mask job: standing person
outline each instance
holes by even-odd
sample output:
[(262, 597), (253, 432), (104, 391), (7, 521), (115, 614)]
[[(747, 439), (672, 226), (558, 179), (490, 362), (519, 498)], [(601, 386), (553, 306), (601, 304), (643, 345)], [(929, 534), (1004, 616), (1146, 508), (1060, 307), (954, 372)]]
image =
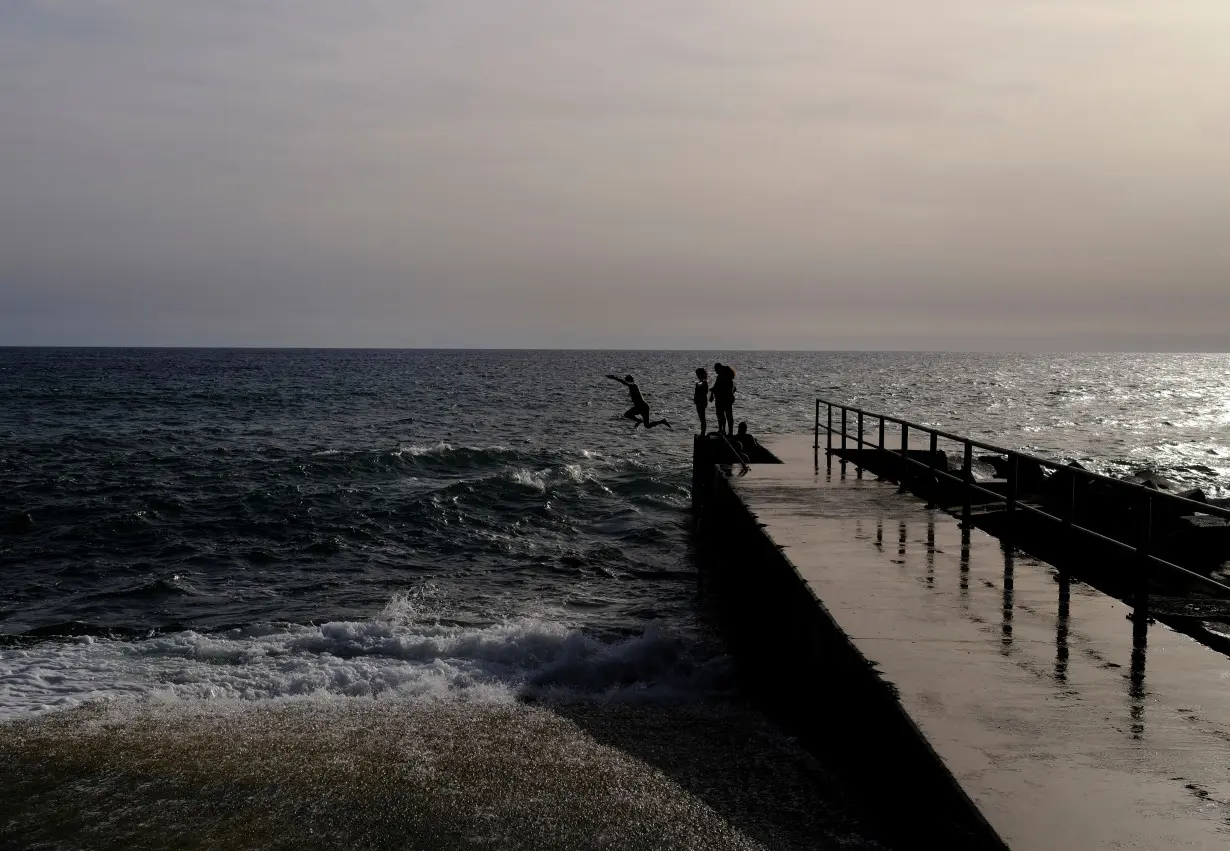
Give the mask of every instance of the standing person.
[(700, 422), (700, 435), (705, 436), (707, 429), (706, 411), (708, 403), (710, 390), (707, 371), (703, 368), (697, 368), (695, 372), (697, 380), (694, 390), (694, 402)]
[(714, 401), (717, 414), (719, 434), (733, 435), (734, 430), (733, 413), (733, 403), (736, 390), (734, 382), (735, 372), (733, 368), (718, 362), (714, 364), (715, 374), (715, 379), (710, 395), (711, 400)]
[(664, 418), (651, 422), (649, 406), (647, 401), (641, 392), (632, 375), (627, 375), (622, 379), (609, 373), (607, 377), (622, 384), (628, 388), (633, 405), (622, 417), (635, 421), (634, 429), (643, 423), (647, 429), (660, 425), (664, 425), (669, 429), (673, 430), (669, 421)]

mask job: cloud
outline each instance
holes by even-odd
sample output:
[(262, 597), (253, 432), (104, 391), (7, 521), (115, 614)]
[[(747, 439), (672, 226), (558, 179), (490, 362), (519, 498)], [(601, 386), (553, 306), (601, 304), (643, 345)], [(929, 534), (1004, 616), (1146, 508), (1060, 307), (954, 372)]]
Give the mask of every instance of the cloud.
[(1221, 45), (1230, 7), (1202, 0), (1164, 9), (1140, 0), (986, 4), (970, 0), (841, 2), (473, 2), (168, 2), (164, 0), (20, 0), (6, 5), (0, 60), (0, 343), (186, 343), (444, 345), (664, 344), (722, 327), (727, 343), (754, 346), (837, 336), (878, 346), (888, 333), (917, 334), (921, 317), (937, 341), (975, 325), (993, 337), (1061, 321), (1064, 334), (1209, 340), (1230, 316), (1220, 294), (1230, 271), (1230, 168), (1223, 154), (1230, 58)]

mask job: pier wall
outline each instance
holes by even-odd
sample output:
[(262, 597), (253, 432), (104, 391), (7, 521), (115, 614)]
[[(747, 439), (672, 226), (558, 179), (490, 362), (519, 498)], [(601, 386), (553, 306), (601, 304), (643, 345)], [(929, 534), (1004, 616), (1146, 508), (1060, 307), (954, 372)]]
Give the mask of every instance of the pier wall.
[(998, 849), (1006, 847), (898, 701), (896, 693), (849, 638), (731, 484), (727, 473), (698, 454), (693, 473), (698, 558), (706, 588), (716, 607), (737, 665), (744, 692), (804, 745), (838, 766), (843, 776), (882, 804), (875, 815), (889, 838), (914, 846), (922, 837), (940, 847), (956, 849)]

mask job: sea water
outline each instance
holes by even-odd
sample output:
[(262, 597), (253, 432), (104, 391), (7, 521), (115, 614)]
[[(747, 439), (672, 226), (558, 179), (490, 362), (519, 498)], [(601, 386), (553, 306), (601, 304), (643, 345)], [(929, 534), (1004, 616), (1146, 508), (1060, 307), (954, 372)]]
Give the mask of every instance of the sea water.
[[(871, 844), (819, 767), (745, 705), (697, 584), (687, 516), (694, 368), (722, 360), (737, 369), (735, 414), (763, 439), (811, 430), (818, 395), (1119, 475), (1150, 475), (1223, 497), (1230, 472), (1230, 357), (1223, 355), (1016, 355), (900, 353), (164, 350), (0, 349), (0, 726), (0, 748), (40, 768), (7, 794), (34, 804), (8, 812), (10, 837), (37, 835), (50, 820), (108, 806), (137, 778), (161, 777), (158, 794), (138, 795), (130, 818), (83, 825), (108, 841), (140, 845), (141, 830), (177, 829), (207, 845), (269, 847), (276, 840), (394, 847), (575, 847), (645, 847), (649, 835), (671, 847), (805, 847), (821, 834), (833, 843)], [(675, 426), (646, 431), (621, 418), (629, 398), (606, 374), (633, 374), (659, 416)], [(206, 792), (206, 811), (167, 804), (176, 784)], [(738, 777), (774, 765), (751, 799)], [(414, 799), (395, 830), (387, 820), (404, 793)], [(94, 777), (84, 800), (60, 781)], [(323, 800), (335, 816), (299, 817)], [(373, 801), (386, 801), (378, 817), (358, 817)], [(236, 787), (266, 804), (241, 806)], [(46, 834), (50, 848), (74, 831)]]

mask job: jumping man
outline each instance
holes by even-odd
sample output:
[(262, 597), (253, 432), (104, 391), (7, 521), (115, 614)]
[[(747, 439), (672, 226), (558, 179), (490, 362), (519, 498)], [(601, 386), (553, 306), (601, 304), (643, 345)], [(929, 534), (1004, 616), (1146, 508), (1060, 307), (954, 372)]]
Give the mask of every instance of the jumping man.
[(663, 418), (656, 421), (650, 421), (650, 412), (648, 403), (641, 392), (632, 375), (628, 375), (621, 379), (615, 375), (608, 374), (607, 377), (622, 384), (628, 388), (633, 405), (622, 417), (634, 420), (634, 428), (643, 423), (647, 429), (660, 425), (664, 425), (669, 429), (673, 430), (669, 421)]

